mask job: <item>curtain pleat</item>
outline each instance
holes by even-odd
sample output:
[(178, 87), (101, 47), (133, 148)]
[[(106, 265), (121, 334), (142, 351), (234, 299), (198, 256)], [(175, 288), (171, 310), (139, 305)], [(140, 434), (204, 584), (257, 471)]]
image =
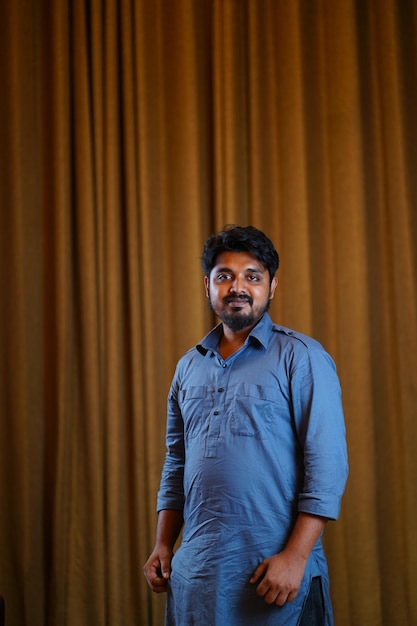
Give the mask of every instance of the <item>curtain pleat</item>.
[(337, 626), (407, 626), (417, 622), (417, 543), (414, 521), (417, 515), (417, 377), (417, 179), (414, 172), (417, 153), (417, 6), (415, 0), (153, 0), (62, 1), (6, 0), (0, 4), (0, 406), (0, 593), (6, 600), (7, 626), (103, 626), (162, 625), (165, 597), (150, 593), (141, 569), (153, 545), (156, 496), (164, 454), (166, 398), (177, 359), (215, 323), (203, 293), (200, 257), (207, 236), (227, 223), (254, 224), (272, 237), (280, 254), (279, 286), (270, 311), (275, 321), (317, 337), (334, 356), (342, 384), (351, 468), (340, 521), (328, 525), (325, 535)]

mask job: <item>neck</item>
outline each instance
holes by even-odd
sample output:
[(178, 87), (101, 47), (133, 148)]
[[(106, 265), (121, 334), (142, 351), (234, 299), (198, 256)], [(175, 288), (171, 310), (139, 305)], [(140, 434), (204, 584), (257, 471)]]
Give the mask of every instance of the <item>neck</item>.
[(223, 324), (223, 334), (219, 344), (219, 351), (221, 356), (225, 359), (229, 356), (233, 354), (242, 347), (247, 337), (252, 329), (252, 327), (245, 328), (240, 331), (233, 331), (229, 328)]

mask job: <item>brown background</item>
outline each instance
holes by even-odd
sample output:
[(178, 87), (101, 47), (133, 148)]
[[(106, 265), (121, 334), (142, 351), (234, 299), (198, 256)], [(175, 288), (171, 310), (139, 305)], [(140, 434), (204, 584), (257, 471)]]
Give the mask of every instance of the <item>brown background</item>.
[(226, 223), (252, 224), (266, 231), (277, 245), (282, 261), (272, 315), (276, 321), (317, 337), (335, 358), (343, 387), (351, 470), (341, 519), (327, 528), (326, 537), (337, 626), (407, 626), (417, 623), (417, 285), (417, 3), (411, 0), (3, 0), (0, 5), (0, 593), (6, 597), (8, 626), (161, 626), (164, 598), (149, 593), (141, 569), (153, 543), (156, 493), (163, 456), (166, 395), (177, 358), (211, 328), (198, 260), (206, 237)]

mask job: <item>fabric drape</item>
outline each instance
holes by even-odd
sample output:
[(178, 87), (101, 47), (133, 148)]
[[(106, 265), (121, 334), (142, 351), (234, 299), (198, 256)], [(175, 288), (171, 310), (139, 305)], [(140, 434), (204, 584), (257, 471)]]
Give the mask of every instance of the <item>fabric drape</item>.
[(417, 135), (417, 2), (411, 0), (75, 0), (4, 0), (0, 5), (0, 414), (0, 595), (5, 597), (7, 626), (162, 625), (165, 597), (150, 594), (141, 570), (153, 544), (156, 496), (163, 458), (167, 392), (177, 358), (204, 335), (214, 322), (204, 296), (199, 260), (205, 238), (226, 223), (253, 224), (271, 236), (280, 254), (279, 287), (270, 312), (273, 320), (318, 338), (336, 360), (343, 390), (351, 468), (340, 521), (327, 527), (325, 539), (337, 626), (406, 626), (417, 622), (417, 541), (415, 532), (417, 457), (417, 181), (415, 174)]

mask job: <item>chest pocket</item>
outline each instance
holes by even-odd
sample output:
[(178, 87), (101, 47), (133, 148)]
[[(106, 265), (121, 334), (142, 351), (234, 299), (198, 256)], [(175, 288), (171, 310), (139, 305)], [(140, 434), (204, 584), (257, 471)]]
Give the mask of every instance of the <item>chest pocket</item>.
[(278, 430), (278, 424), (280, 415), (283, 411), (288, 410), (277, 401), (277, 390), (272, 387), (246, 383), (241, 383), (237, 385), (232, 406), (231, 425), (231, 432), (236, 435), (251, 437), (266, 438), (270, 433)]
[(181, 389), (179, 393), (178, 401), (184, 424), (184, 434), (185, 438), (189, 438), (196, 437), (201, 432), (204, 403), (207, 393), (207, 388), (204, 386), (193, 386), (186, 389)]

